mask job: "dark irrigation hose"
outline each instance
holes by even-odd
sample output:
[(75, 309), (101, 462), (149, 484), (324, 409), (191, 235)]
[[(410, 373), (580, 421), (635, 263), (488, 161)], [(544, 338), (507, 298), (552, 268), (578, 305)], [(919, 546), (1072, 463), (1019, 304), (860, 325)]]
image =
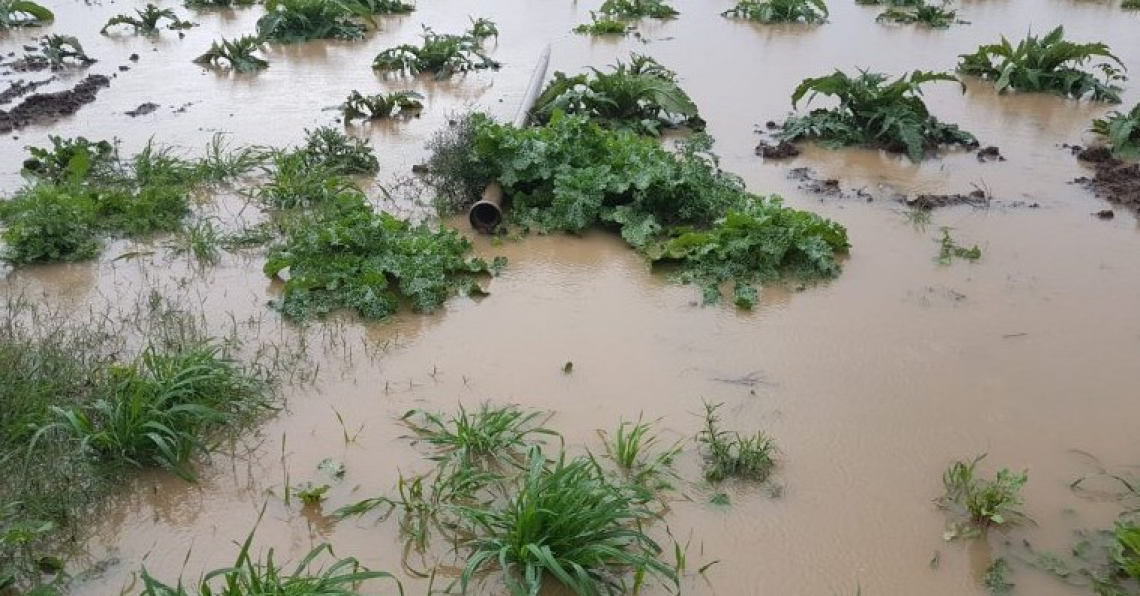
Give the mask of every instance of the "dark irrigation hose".
[[(491, 233), (503, 220), (503, 190), (497, 182), (489, 182), (485, 188), (479, 201), (472, 205), (469, 211), (469, 222), (474, 229), (483, 233)], [(551, 46), (547, 45), (541, 54), (534, 70), (525, 94), (513, 123), (517, 129), (527, 125), (531, 111), (540, 93), (548, 69), (551, 51)]]

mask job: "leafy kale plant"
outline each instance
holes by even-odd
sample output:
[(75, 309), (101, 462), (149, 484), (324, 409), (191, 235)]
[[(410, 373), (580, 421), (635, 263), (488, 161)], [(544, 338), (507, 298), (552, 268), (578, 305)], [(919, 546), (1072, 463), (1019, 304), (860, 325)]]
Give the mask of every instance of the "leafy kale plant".
[(485, 54), (482, 45), (486, 38), (497, 34), (494, 24), (484, 19), (474, 20), (472, 29), (460, 35), (437, 33), (425, 26), (421, 36), (423, 40), (420, 46), (405, 44), (387, 49), (376, 56), (373, 62), (373, 68), (379, 71), (405, 73), (414, 75), (425, 72), (433, 74), (437, 79), (447, 78), (455, 74), (475, 70), (499, 68), (500, 64)]
[(921, 23), (931, 28), (940, 29), (947, 28), (955, 24), (965, 24), (965, 22), (958, 19), (956, 10), (949, 8), (950, 2), (946, 1), (941, 4), (929, 4), (924, 2), (916, 5), (900, 6), (891, 6), (877, 16), (876, 20), (880, 22), (890, 22), (904, 24)]
[(260, 37), (246, 35), (232, 40), (215, 41), (206, 52), (194, 59), (195, 63), (205, 66), (211, 67), (228, 66), (232, 71), (250, 73), (269, 67), (269, 62), (254, 53), (264, 50), (265, 42)]
[(807, 95), (809, 103), (816, 95), (837, 97), (840, 105), (831, 109), (816, 109), (805, 115), (791, 117), (784, 123), (780, 136), (785, 140), (814, 139), (829, 147), (864, 145), (906, 154), (913, 161), (920, 162), (927, 153), (945, 145), (977, 146), (977, 141), (973, 135), (952, 124), (942, 123), (930, 114), (921, 96), (921, 85), (932, 82), (959, 82), (952, 74), (916, 71), (888, 83), (887, 75), (860, 70), (857, 76), (852, 77), (841, 71), (822, 77), (805, 79), (792, 94), (793, 107)]
[(764, 23), (821, 23), (826, 22), (829, 12), (824, 0), (740, 0), (736, 6), (722, 13), (723, 17), (747, 20)]
[(658, 135), (661, 127), (685, 125), (698, 130), (703, 129), (704, 121), (699, 117), (698, 108), (676, 82), (676, 74), (648, 56), (633, 54), (628, 64), (618, 61), (608, 73), (597, 70), (571, 77), (561, 72), (556, 72), (553, 79), (536, 101), (531, 114), (540, 122), (547, 122), (556, 110), (570, 114), (583, 114), (606, 127), (627, 129), (644, 134)]
[(1092, 124), (1092, 131), (1103, 138), (1115, 156), (1126, 158), (1135, 158), (1140, 157), (1140, 102), (1132, 110), (1126, 113), (1118, 111), (1114, 111), (1099, 119), (1094, 120)]
[(257, 21), (258, 36), (263, 40), (285, 43), (293, 43), (321, 39), (337, 39), (353, 41), (363, 39), (365, 27), (353, 20), (349, 5), (335, 0), (267, 0), (265, 4), (266, 14)]
[(119, 25), (127, 25), (131, 27), (137, 32), (146, 35), (151, 35), (159, 32), (159, 22), (164, 19), (170, 21), (165, 27), (172, 30), (179, 30), (192, 28), (196, 24), (182, 20), (170, 9), (160, 9), (153, 4), (147, 4), (143, 10), (135, 10), (137, 16), (131, 16), (122, 14), (111, 17), (100, 31), (105, 34), (109, 28)]
[(50, 9), (30, 0), (0, 0), (0, 29), (20, 27), (40, 26), (55, 19), (54, 14)]
[(346, 125), (356, 119), (367, 120), (376, 120), (408, 115), (416, 114), (423, 109), (423, 95), (415, 91), (407, 90), (393, 92), (386, 94), (364, 95), (354, 90), (350, 94), (341, 108)]
[[(1000, 43), (980, 46), (973, 54), (960, 55), (959, 72), (992, 81), (997, 92), (1016, 91), (1054, 93), (1075, 99), (1089, 98), (1095, 101), (1120, 103), (1120, 88), (1117, 83), (1126, 79), (1122, 72), (1124, 65), (1104, 43), (1075, 43), (1064, 39), (1064, 29), (1059, 26), (1043, 37), (1030, 35), (1014, 46), (1004, 36)], [(1086, 65), (1100, 73), (1100, 77), (1086, 69)], [(1105, 59), (1094, 64), (1097, 59)]]

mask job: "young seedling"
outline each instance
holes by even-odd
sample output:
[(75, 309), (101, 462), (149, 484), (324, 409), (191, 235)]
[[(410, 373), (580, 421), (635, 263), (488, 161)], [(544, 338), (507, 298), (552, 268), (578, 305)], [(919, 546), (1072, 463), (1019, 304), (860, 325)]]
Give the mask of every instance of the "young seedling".
[(906, 154), (913, 162), (919, 162), (929, 153), (943, 145), (978, 146), (975, 136), (951, 124), (942, 123), (932, 116), (921, 97), (923, 85), (932, 82), (960, 82), (950, 73), (916, 71), (889, 82), (887, 75), (861, 70), (854, 78), (841, 71), (826, 76), (806, 79), (794, 91), (791, 102), (794, 108), (806, 96), (809, 102), (818, 95), (836, 97), (840, 106), (829, 109), (816, 109), (806, 115), (789, 117), (778, 136), (783, 140), (815, 139), (828, 147), (866, 145)]
[(732, 431), (721, 429), (718, 411), (723, 405), (704, 402), (704, 426), (697, 436), (698, 443), (703, 447), (704, 473), (706, 480), (716, 483), (729, 478), (736, 478), (761, 482), (766, 481), (775, 467), (775, 442), (763, 432), (748, 436)]
[(0, 29), (40, 26), (54, 20), (54, 14), (50, 9), (30, 0), (0, 0)]
[(193, 60), (194, 63), (210, 67), (227, 67), (236, 72), (249, 73), (268, 67), (269, 63), (254, 53), (264, 50), (265, 42), (259, 37), (246, 35), (232, 40), (214, 41), (208, 51)]
[(612, 436), (604, 431), (600, 432), (608, 459), (616, 465), (624, 477), (633, 486), (648, 495), (670, 487), (669, 477), (674, 475), (672, 464), (681, 451), (681, 445), (679, 441), (661, 449), (659, 434), (654, 431), (652, 423), (643, 422), (640, 416), (637, 422), (622, 421)]
[(940, 265), (950, 265), (955, 257), (973, 262), (981, 258), (982, 254), (981, 250), (977, 245), (967, 248), (958, 245), (950, 234), (950, 228), (944, 227), (941, 230), (943, 235), (940, 241), (940, 247), (939, 254), (936, 260)]
[(417, 114), (423, 109), (423, 95), (417, 92), (409, 90), (398, 91), (386, 94), (364, 95), (354, 89), (341, 107), (345, 123), (349, 124), (355, 119), (368, 120), (377, 120)]
[(723, 12), (722, 17), (747, 20), (763, 23), (804, 23), (813, 24), (826, 22), (829, 12), (824, 0), (740, 0), (736, 6)]
[[(1076, 99), (1087, 97), (1094, 101), (1117, 103), (1121, 102), (1119, 82), (1126, 80), (1124, 63), (1103, 43), (1075, 43), (1064, 39), (1064, 28), (1059, 26), (1043, 37), (1029, 35), (1015, 46), (1003, 37), (1001, 43), (981, 46), (972, 54), (961, 54), (958, 66), (959, 72), (992, 81), (996, 92), (1016, 91), (1053, 93)], [(1100, 71), (1100, 78), (1091, 71)]]
[(965, 520), (954, 523), (946, 535), (948, 539), (960, 536), (969, 537), (983, 535), (991, 528), (1015, 525), (1028, 519), (1019, 509), (1022, 504), (1020, 491), (1028, 479), (1027, 472), (1014, 473), (1004, 468), (998, 471), (993, 480), (976, 476), (976, 465), (984, 458), (984, 454), (969, 461), (955, 461), (943, 474), (944, 493), (935, 503)]
[(151, 35), (159, 31), (159, 22), (164, 19), (170, 21), (166, 26), (169, 30), (182, 30), (194, 27), (196, 23), (180, 20), (172, 9), (160, 9), (153, 4), (147, 4), (143, 10), (136, 10), (136, 17), (122, 14), (111, 17), (100, 31), (105, 35), (109, 28), (119, 25), (127, 25), (133, 28), (136, 33)]

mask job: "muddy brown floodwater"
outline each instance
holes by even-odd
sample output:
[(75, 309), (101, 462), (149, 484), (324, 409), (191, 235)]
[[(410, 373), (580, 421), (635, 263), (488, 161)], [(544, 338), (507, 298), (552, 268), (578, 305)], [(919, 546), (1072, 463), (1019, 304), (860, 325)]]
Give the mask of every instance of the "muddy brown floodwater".
[[(830, 23), (819, 27), (760, 26), (722, 20), (728, 0), (676, 0), (680, 19), (640, 26), (640, 39), (596, 40), (569, 33), (601, 0), (422, 0), (411, 16), (388, 19), (362, 43), (312, 43), (269, 50), (270, 68), (255, 75), (216, 74), (190, 63), (215, 38), (250, 32), (261, 8), (197, 13), (198, 28), (154, 38), (97, 35), (106, 18), (144, 3), (49, 0), (58, 20), (44, 31), (77, 35), (98, 63), (80, 73), (63, 72), (39, 93), (69, 88), (89, 73), (112, 77), (95, 101), (51, 125), (31, 125), (0, 141), (0, 186), (15, 190), (25, 145), (42, 145), (51, 134), (118, 138), (130, 153), (151, 139), (199, 153), (216, 131), (242, 144), (284, 145), (301, 140), (304, 128), (335, 122), (334, 107), (353, 89), (374, 92), (415, 87), (427, 96), (423, 118), (352, 130), (373, 140), (383, 166), (380, 182), (422, 161), (424, 140), (456, 111), (477, 107), (510, 119), (542, 46), (553, 43), (551, 71), (604, 65), (631, 52), (648, 53), (675, 71), (702, 111), (726, 168), (743, 176), (751, 188), (836, 219), (849, 228), (853, 249), (838, 280), (802, 290), (765, 289), (754, 312), (696, 305), (698, 292), (650, 273), (643, 261), (612, 236), (538, 237), (497, 245), (478, 239), (480, 254), (509, 256), (510, 266), (483, 300), (454, 299), (441, 313), (367, 325), (339, 316), (302, 332), (283, 322), (264, 305), (276, 290), (260, 272), (261, 257), (230, 255), (206, 273), (172, 263), (160, 244), (141, 246), (154, 255), (114, 260), (140, 246), (116, 242), (99, 262), (13, 271), (0, 285), (41, 293), (46, 302), (74, 305), (124, 301), (155, 286), (186, 294), (203, 307), (218, 330), (235, 320), (265, 336), (307, 335), (321, 374), (314, 383), (286, 388), (287, 408), (229, 454), (215, 456), (192, 486), (163, 473), (139, 477), (86, 531), (86, 551), (72, 569), (98, 568), (73, 587), (74, 594), (105, 595), (134, 590), (141, 563), (159, 578), (196, 577), (204, 570), (228, 564), (265, 503), (256, 544), (294, 559), (324, 540), (375, 569), (401, 569), (395, 524), (329, 520), (281, 500), (284, 482), (322, 481), (315, 464), (328, 456), (344, 461), (348, 474), (332, 488), (325, 511), (390, 490), (399, 473), (427, 469), (394, 419), (411, 407), (447, 410), (488, 400), (544, 409), (573, 448), (597, 447), (596, 430), (645, 414), (678, 439), (695, 435), (701, 400), (722, 401), (734, 429), (767, 429), (780, 445), (782, 496), (730, 484), (731, 507), (708, 506), (709, 491), (694, 484), (667, 517), (674, 535), (691, 541), (689, 569), (720, 561), (682, 586), (688, 594), (893, 595), (956, 596), (985, 593), (978, 579), (1005, 537), (1063, 551), (1074, 527), (1106, 527), (1115, 512), (1111, 506), (1076, 499), (1067, 485), (1088, 470), (1075, 448), (1115, 465), (1139, 462), (1140, 240), (1136, 218), (1126, 211), (1107, 221), (1090, 214), (1112, 207), (1072, 180), (1093, 173), (1059, 145), (1087, 143), (1086, 128), (1111, 107), (1037, 95), (997, 96), (983, 84), (931, 86), (926, 95), (934, 113), (998, 147), (1007, 161), (981, 163), (972, 153), (953, 152), (918, 166), (878, 151), (807, 148), (796, 158), (768, 163), (756, 154), (755, 128), (789, 113), (789, 93), (802, 78), (863, 66), (886, 72), (953, 69), (957, 55), (989, 42), (1063, 24), (1073, 40), (1104, 40), (1133, 71), (1140, 71), (1140, 14), (1119, 11), (1118, 1), (1014, 0), (964, 2), (961, 16), (974, 24), (938, 31), (877, 25), (875, 8), (832, 0)], [(945, 518), (934, 506), (942, 471), (951, 461), (985, 452), (988, 466), (1029, 470), (1025, 511), (1039, 523), (974, 543), (942, 541)], [(489, 47), (504, 69), (440, 82), (376, 76), (369, 64), (380, 48), (415, 40), (423, 23), (445, 33), (464, 29), (469, 15), (492, 18), (502, 33)], [(993, 195), (988, 209), (957, 205), (936, 210), (925, 228), (908, 223), (893, 195), (969, 193), (979, 187)], [(801, 166), (873, 198), (826, 198), (802, 191), (787, 172)], [(982, 248), (980, 262), (936, 264), (940, 226), (950, 226), (958, 243)], [(1081, 593), (1037, 572), (1017, 568), (1018, 593), (1048, 596)], [(5, 55), (41, 30), (0, 33)], [(690, 443), (680, 467), (687, 478), (698, 478), (698, 460)], [(200, 208), (226, 218), (237, 211), (224, 200)], [(1140, 83), (1126, 86), (1125, 106), (1140, 100)], [(404, 575), (409, 594), (422, 593), (425, 581)], [(146, 102), (160, 106), (148, 115), (125, 115)], [(359, 438), (346, 445), (338, 413)]]

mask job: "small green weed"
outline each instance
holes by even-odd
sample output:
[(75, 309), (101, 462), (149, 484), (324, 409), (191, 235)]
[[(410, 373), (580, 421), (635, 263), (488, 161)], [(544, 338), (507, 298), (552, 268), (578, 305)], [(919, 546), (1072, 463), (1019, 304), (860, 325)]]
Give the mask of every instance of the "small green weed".
[(704, 122), (699, 116), (697, 106), (677, 84), (676, 74), (648, 56), (633, 53), (628, 64), (618, 60), (607, 73), (592, 68), (592, 73), (570, 77), (562, 72), (556, 72), (553, 79), (539, 96), (531, 113), (539, 123), (549, 122), (554, 112), (559, 111), (569, 114), (583, 114), (608, 128), (627, 129), (644, 134), (658, 135), (661, 127), (684, 125), (696, 130), (703, 130)]
[(0, 0), (0, 29), (22, 27), (41, 26), (54, 20), (54, 14), (50, 9), (30, 0)]
[[(959, 72), (993, 81), (994, 87), (999, 93), (1007, 91), (1046, 92), (1058, 94), (1075, 99), (1089, 98), (1094, 101), (1120, 103), (1120, 88), (1117, 83), (1127, 79), (1122, 72), (1124, 65), (1104, 43), (1075, 43), (1064, 39), (1064, 28), (1059, 26), (1043, 37), (1029, 35), (1014, 47), (1004, 36), (1000, 43), (980, 46), (974, 53), (961, 55), (958, 67)], [(1101, 73), (1099, 79), (1094, 73), (1084, 69), (1086, 65)], [(1089, 64), (1098, 59), (1105, 59), (1095, 64)]]
[(950, 228), (943, 227), (939, 253), (937, 258), (937, 262), (942, 265), (950, 265), (954, 258), (964, 259), (972, 262), (980, 259), (982, 255), (981, 249), (976, 245), (970, 248), (959, 246), (950, 234)]
[(670, 486), (669, 478), (675, 475), (672, 469), (673, 462), (681, 451), (681, 445), (679, 441), (661, 449), (660, 436), (654, 431), (653, 424), (645, 422), (640, 418), (636, 422), (622, 421), (612, 435), (601, 432), (607, 457), (617, 466), (624, 478), (634, 486), (649, 494), (665, 489)]
[(1007, 596), (1013, 592), (1015, 584), (1011, 583), (1008, 578), (1011, 568), (1005, 558), (999, 557), (989, 566), (983, 578), (983, 584), (991, 596)]
[(272, 152), (264, 148), (247, 146), (232, 148), (225, 138), (225, 133), (216, 133), (206, 147), (205, 156), (197, 162), (196, 167), (203, 182), (221, 183), (240, 177), (266, 165), (271, 158)]
[(230, 40), (223, 39), (212, 43), (211, 47), (204, 53), (193, 60), (193, 62), (204, 66), (215, 67), (226, 66), (236, 72), (251, 73), (269, 66), (269, 62), (254, 53), (264, 51), (265, 42), (261, 37), (247, 35)]
[(539, 448), (532, 448), (527, 458), (526, 471), (506, 503), (491, 509), (467, 507), (460, 509), (460, 514), (472, 527), (476, 536), (465, 544), (472, 551), (461, 577), (462, 588), (465, 592), (474, 576), (487, 566), (498, 565), (511, 593), (517, 596), (537, 594), (548, 575), (578, 594), (623, 593), (629, 589), (622, 577), (632, 572), (638, 577), (650, 575), (677, 582), (676, 571), (658, 559), (662, 549), (641, 527), (655, 518), (653, 513), (633, 500), (621, 487), (610, 483), (595, 462), (587, 458), (547, 460)]
[(723, 12), (722, 17), (748, 20), (763, 23), (806, 23), (813, 24), (826, 22), (829, 12), (824, 0), (740, 0), (735, 7)]
[(761, 431), (748, 437), (737, 432), (721, 429), (718, 411), (723, 405), (704, 402), (704, 426), (697, 436), (697, 441), (703, 448), (705, 479), (711, 482), (719, 482), (729, 478), (737, 478), (762, 482), (766, 481), (775, 467), (774, 457), (776, 448), (773, 440)]
[(809, 103), (816, 95), (832, 96), (839, 100), (839, 106), (831, 109), (817, 109), (804, 116), (792, 116), (784, 123), (779, 136), (783, 140), (815, 139), (827, 147), (866, 145), (905, 154), (914, 162), (920, 162), (927, 154), (943, 145), (977, 146), (976, 137), (954, 125), (942, 123), (930, 114), (921, 96), (921, 85), (933, 82), (959, 82), (949, 73), (916, 71), (889, 82), (887, 75), (860, 70), (857, 76), (852, 77), (841, 71), (826, 76), (806, 79), (797, 87), (792, 96), (793, 108), (807, 95)]
[(1126, 113), (1118, 111), (1111, 112), (1104, 117), (1093, 121), (1091, 131), (1102, 137), (1115, 156), (1123, 158), (1135, 158), (1140, 157), (1140, 102), (1132, 110)]
[(109, 28), (120, 25), (129, 25), (135, 32), (147, 35), (153, 35), (159, 31), (159, 24), (162, 19), (170, 22), (165, 26), (171, 30), (181, 30), (193, 28), (197, 24), (182, 20), (170, 9), (159, 9), (155, 4), (147, 4), (144, 9), (135, 11), (137, 16), (132, 16), (120, 14), (110, 18), (100, 31), (105, 34)]
[(425, 26), (421, 36), (423, 41), (420, 46), (405, 44), (382, 51), (374, 59), (373, 68), (380, 71), (412, 74), (431, 73), (438, 79), (447, 78), (455, 74), (484, 69), (498, 69), (500, 64), (487, 56), (482, 47), (483, 42), (495, 29), (493, 24), (483, 19), (474, 20), (472, 29), (460, 35), (437, 33)]
[(327, 494), (331, 487), (327, 484), (314, 484), (310, 482), (293, 487), (292, 491), (305, 507), (319, 507), (327, 498)]
[(423, 108), (423, 95), (415, 91), (407, 90), (392, 92), (387, 94), (363, 95), (354, 89), (341, 107), (345, 123), (351, 123), (354, 119), (371, 120), (376, 120), (402, 116), (417, 115)]
[(983, 534), (990, 528), (1017, 524), (1027, 519), (1019, 509), (1022, 504), (1020, 491), (1028, 479), (1027, 472), (1014, 473), (1004, 468), (998, 471), (993, 480), (977, 477), (976, 466), (986, 455), (981, 455), (969, 461), (956, 461), (943, 473), (944, 494), (936, 501), (940, 507), (965, 517), (965, 521), (955, 523), (946, 535), (951, 538), (961, 535), (972, 536)]
[(446, 419), (441, 415), (420, 410), (409, 411), (401, 418), (415, 434), (418, 439), (436, 448), (438, 452), (433, 458), (439, 460), (456, 459), (462, 466), (471, 466), (493, 461), (513, 462), (526, 452), (532, 444), (532, 436), (558, 436), (543, 426), (546, 416), (536, 411), (525, 411), (513, 406), (495, 406), (484, 402), (475, 412), (468, 412), (461, 404), (458, 413)]

